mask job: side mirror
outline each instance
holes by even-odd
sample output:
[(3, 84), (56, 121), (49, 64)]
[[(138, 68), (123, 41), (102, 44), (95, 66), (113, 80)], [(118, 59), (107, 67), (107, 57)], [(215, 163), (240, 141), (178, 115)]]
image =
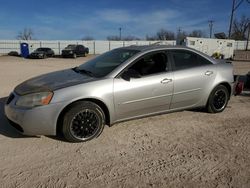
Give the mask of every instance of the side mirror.
[(130, 81), (130, 78), (140, 78), (141, 76), (136, 70), (132, 69), (129, 69), (124, 72), (123, 73), (121, 76), (124, 80), (129, 81)]

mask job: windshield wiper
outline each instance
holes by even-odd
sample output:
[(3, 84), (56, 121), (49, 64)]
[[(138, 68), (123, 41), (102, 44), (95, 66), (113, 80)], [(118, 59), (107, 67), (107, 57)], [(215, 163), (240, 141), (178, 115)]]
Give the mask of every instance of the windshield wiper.
[(90, 71), (83, 69), (79, 69), (79, 67), (76, 67), (72, 69), (74, 71), (81, 74), (83, 73), (88, 75), (92, 77), (94, 77), (93, 73)]

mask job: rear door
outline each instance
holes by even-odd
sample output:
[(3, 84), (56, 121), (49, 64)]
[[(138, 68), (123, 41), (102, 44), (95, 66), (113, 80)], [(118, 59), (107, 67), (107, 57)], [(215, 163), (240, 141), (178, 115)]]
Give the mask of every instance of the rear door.
[(116, 119), (119, 120), (153, 113), (158, 112), (165, 111), (169, 109), (172, 97), (173, 85), (173, 75), (170, 69), (170, 65), (167, 54), (163, 51), (158, 51), (146, 55), (133, 62), (131, 66), (125, 69), (131, 69), (139, 73), (141, 77), (139, 78), (130, 78), (129, 81), (122, 78), (122, 74), (120, 77), (114, 79), (114, 101), (116, 113)]
[(182, 50), (169, 50), (172, 58), (173, 72), (174, 81), (173, 97), (171, 105), (171, 109), (185, 108), (195, 106), (202, 100), (203, 100), (205, 95), (210, 91), (209, 89), (211, 85), (214, 81), (216, 74), (216, 65), (213, 64), (208, 60), (200, 55), (188, 50), (180, 49)]

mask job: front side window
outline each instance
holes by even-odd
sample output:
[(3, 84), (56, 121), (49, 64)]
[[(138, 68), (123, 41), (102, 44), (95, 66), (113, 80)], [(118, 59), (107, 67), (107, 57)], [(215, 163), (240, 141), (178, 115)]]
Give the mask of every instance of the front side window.
[(135, 71), (141, 75), (141, 76), (145, 76), (159, 73), (168, 71), (167, 70), (167, 55), (163, 52), (159, 52), (147, 55), (146, 55), (138, 60), (138, 61), (129, 68)]
[(171, 52), (174, 62), (174, 68), (175, 70), (179, 70), (191, 68), (196, 67), (207, 65), (213, 64), (210, 61), (199, 55), (193, 52), (185, 50), (171, 50)]

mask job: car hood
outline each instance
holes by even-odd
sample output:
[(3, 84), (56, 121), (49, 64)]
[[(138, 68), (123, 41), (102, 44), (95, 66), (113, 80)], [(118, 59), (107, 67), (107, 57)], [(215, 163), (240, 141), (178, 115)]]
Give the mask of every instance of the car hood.
[(37, 92), (52, 91), (63, 88), (75, 85), (92, 81), (96, 80), (96, 78), (88, 76), (89, 75), (77, 73), (71, 69), (67, 69), (67, 70), (58, 71), (46, 74), (36, 77), (30, 79), (22, 83), (15, 88), (13, 91), (19, 95), (24, 95)]

